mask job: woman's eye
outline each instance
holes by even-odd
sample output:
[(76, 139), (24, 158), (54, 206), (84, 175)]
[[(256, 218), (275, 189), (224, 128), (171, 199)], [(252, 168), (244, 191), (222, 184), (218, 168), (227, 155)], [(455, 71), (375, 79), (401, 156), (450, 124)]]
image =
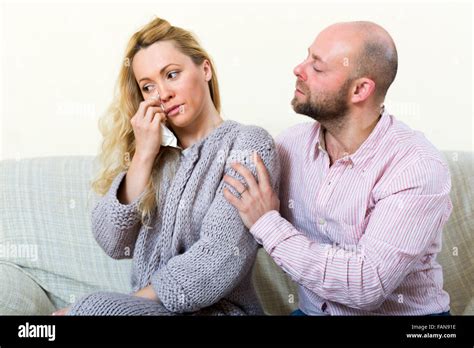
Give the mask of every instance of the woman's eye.
[(143, 91), (148, 93), (151, 92), (152, 92), (153, 88), (153, 86), (151, 85), (145, 85), (142, 89)]
[(172, 71), (168, 73), (167, 78), (169, 78), (173, 79), (177, 77), (178, 73), (178, 71)]

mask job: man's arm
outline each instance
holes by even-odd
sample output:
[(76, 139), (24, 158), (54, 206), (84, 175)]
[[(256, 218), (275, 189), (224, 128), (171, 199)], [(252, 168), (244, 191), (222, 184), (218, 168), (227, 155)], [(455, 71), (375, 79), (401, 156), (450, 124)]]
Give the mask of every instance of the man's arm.
[(297, 230), (276, 211), (270, 211), (263, 216), (251, 227), (250, 231), (283, 270), (287, 272), (295, 281), (322, 297), (351, 307), (370, 311), (379, 307), (390, 293), (394, 291), (411, 270), (413, 266), (423, 255), (439, 234), (451, 211), (451, 205), (449, 197), (450, 187), (450, 179), (448, 169), (440, 162), (433, 160), (425, 160), (409, 167), (394, 180), (374, 208), (364, 234), (357, 246), (356, 250), (347, 251), (337, 246), (316, 243)]

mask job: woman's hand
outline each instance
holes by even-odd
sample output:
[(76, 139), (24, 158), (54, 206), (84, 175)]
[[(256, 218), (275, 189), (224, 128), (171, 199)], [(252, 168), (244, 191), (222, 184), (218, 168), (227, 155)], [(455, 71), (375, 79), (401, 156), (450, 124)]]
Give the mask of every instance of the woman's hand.
[(71, 307), (72, 306), (68, 306), (68, 307), (61, 309), (52, 313), (53, 316), (63, 316), (67, 315)]
[(120, 187), (118, 193), (118, 200), (123, 204), (129, 204), (143, 192), (149, 182), (155, 159), (159, 152), (161, 147), (161, 122), (166, 119), (165, 114), (161, 107), (161, 100), (157, 97), (151, 97), (145, 101), (141, 102), (138, 110), (135, 115), (131, 118), (131, 123), (134, 133), (136, 144), (135, 152), (127, 172), (124, 183)]
[(120, 187), (118, 191), (118, 199), (121, 204), (129, 204), (139, 196), (144, 190), (149, 182), (156, 156), (158, 155), (161, 145), (161, 128), (160, 124), (166, 117), (160, 105), (160, 99), (156, 97), (142, 101), (137, 112), (131, 119), (131, 123), (134, 132), (136, 144), (135, 152), (127, 172), (124, 183)]
[(134, 133), (136, 143), (135, 156), (139, 156), (144, 159), (153, 161), (160, 151), (161, 145), (161, 130), (160, 123), (166, 119), (166, 116), (161, 107), (161, 100), (157, 97), (150, 97), (148, 100), (142, 101), (135, 115), (131, 119), (131, 123)]
[(151, 285), (149, 285), (133, 294), (135, 295), (134, 296), (146, 298), (154, 301), (158, 301), (159, 299)]

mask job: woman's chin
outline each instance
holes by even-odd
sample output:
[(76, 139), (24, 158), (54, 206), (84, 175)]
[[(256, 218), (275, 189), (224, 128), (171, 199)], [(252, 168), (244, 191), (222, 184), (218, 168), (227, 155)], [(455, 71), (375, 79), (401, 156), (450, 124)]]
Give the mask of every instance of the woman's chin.
[(191, 118), (186, 115), (182, 114), (183, 115), (177, 115), (173, 117), (168, 117), (167, 120), (168, 124), (173, 127), (180, 128), (184, 128), (188, 126), (193, 122), (192, 118)]

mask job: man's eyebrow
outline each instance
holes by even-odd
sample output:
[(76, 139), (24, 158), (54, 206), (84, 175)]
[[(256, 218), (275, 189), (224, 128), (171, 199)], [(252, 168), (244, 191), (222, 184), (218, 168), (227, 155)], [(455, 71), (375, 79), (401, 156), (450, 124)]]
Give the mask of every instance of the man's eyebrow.
[[(160, 75), (164, 74), (163, 73), (169, 66), (174, 65), (179, 66), (179, 64), (174, 63), (170, 63), (163, 67), (160, 71)], [(142, 78), (137, 82), (139, 83), (144, 80), (151, 80), (150, 78), (146, 77)]]
[(325, 63), (323, 59), (319, 56), (313, 53), (312, 54), (308, 48), (308, 54), (311, 54), (312, 59), (316, 61), (320, 61), (321, 63)]

